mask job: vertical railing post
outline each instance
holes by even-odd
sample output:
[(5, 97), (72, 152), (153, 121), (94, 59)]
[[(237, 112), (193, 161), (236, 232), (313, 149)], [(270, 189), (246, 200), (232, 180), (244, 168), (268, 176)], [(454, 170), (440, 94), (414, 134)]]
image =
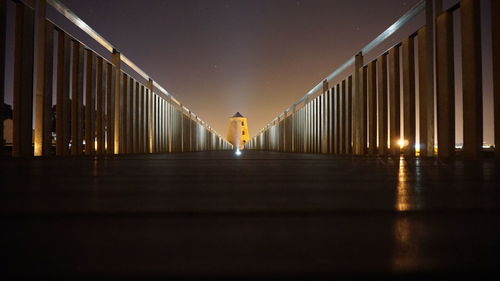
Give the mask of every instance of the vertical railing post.
[(500, 1), (496, 0), (491, 1), (491, 16), (492, 20), (491, 24), (492, 28), (492, 39), (493, 47), (492, 45), (493, 65), (493, 76), (494, 98), (494, 122), (495, 134), (494, 132), (495, 140), (495, 154), (497, 159), (500, 159), (500, 15)]
[(344, 78), (341, 83), (341, 91), (342, 95), (341, 100), (342, 100), (341, 109), (342, 128), (341, 133), (341, 144), (342, 148), (341, 150), (341, 154), (347, 154), (348, 152), (347, 134), (348, 132), (347, 114), (347, 94), (346, 81)]
[(321, 115), (322, 123), (322, 129), (321, 148), (321, 152), (324, 153), (328, 153), (328, 128), (327, 111), (327, 99), (329, 84), (328, 86), (328, 82), (326, 79), (323, 81), (322, 96), (322, 117)]
[(158, 98), (160, 98), (156, 95), (153, 95), (153, 110), (154, 130), (154, 146), (153, 144), (154, 150), (152, 150), (156, 153), (160, 152), (159, 147), (159, 140), (158, 142), (160, 135), (159, 137), (158, 122), (159, 118), (158, 117)]
[(313, 109), (314, 107), (313, 116), (314, 123), (313, 128), (314, 128), (313, 132), (314, 144), (314, 148), (313, 153), (318, 153), (320, 141), (319, 136), (319, 113), (318, 115), (319, 109), (319, 97), (316, 97), (313, 102)]
[(120, 145), (120, 153), (129, 153), (129, 146), (128, 141), (130, 132), (128, 124), (129, 122), (129, 108), (130, 86), (129, 77), (126, 73), (122, 73), (122, 77), (121, 102), (121, 113), (120, 111), (121, 116), (120, 121), (121, 125), (120, 140), (121, 138)]
[(437, 131), (438, 153), (438, 158), (447, 158), (453, 156), (455, 151), (455, 109), (454, 66), (453, 28), (453, 17), (451, 12), (445, 12), (437, 17), (436, 22), (437, 27), (436, 30), (437, 35), (436, 46), (436, 68), (437, 102)]
[(80, 42), (73, 40), (72, 44), (72, 68), (71, 77), (72, 75), (71, 84), (71, 155), (81, 155), (83, 151), (83, 98), (84, 94), (83, 92), (84, 60), (84, 52), (83, 47)]
[[(435, 21), (433, 2), (433, 0), (426, 0), (426, 25), (419, 30), (418, 31), (418, 43), (419, 97), (419, 134), (420, 156), (434, 156), (434, 71), (434, 43)], [(436, 2), (440, 2), (443, 0), (436, 0)]]
[(134, 153), (135, 130), (134, 126), (135, 120), (134, 121), (135, 98), (134, 100), (136, 89), (135, 85), (135, 81), (130, 75), (129, 77), (128, 89), (126, 99), (127, 100), (126, 121), (127, 126), (125, 138), (126, 138), (127, 153)]
[(338, 153), (337, 149), (337, 145), (338, 137), (336, 133), (337, 127), (337, 121), (336, 110), (337, 106), (336, 89), (336, 85), (333, 85), (331, 89), (331, 136), (332, 154), (336, 154)]
[(103, 65), (103, 59), (101, 56), (97, 56), (96, 78), (96, 130), (97, 152), (98, 155), (103, 155), (105, 151), (105, 99), (103, 79), (104, 78)]
[(389, 112), (390, 126), (390, 147), (392, 156), (399, 157), (400, 153), (400, 145), (399, 147), (400, 135), (400, 73), (399, 50), (399, 46), (395, 46), (389, 50), (388, 62), (389, 66), (389, 88), (390, 102), (389, 100), (390, 108)]
[(70, 63), (71, 49), (69, 36), (63, 30), (58, 30), (57, 64), (56, 71), (57, 80), (56, 91), (56, 155), (61, 156), (69, 155), (70, 124), (70, 106), (69, 102), (70, 90)]
[(6, 39), (6, 23), (7, 11), (6, 0), (0, 0), (0, 154), (3, 153), (5, 145), (4, 134), (4, 122), (5, 110), (4, 106), (5, 94), (5, 61)]
[(360, 107), (360, 150), (362, 155), (366, 155), (368, 146), (367, 141), (367, 120), (368, 116), (367, 97), (367, 84), (368, 86), (367, 66), (363, 66), (360, 71), (361, 72), (360, 77)]
[(355, 56), (354, 75), (354, 91), (352, 111), (353, 117), (353, 154), (360, 155), (364, 154), (362, 137), (363, 109), (362, 97), (363, 93), (362, 89), (363, 59), (363, 53), (359, 53)]
[(369, 116), (368, 119), (368, 133), (369, 147), (368, 151), (370, 155), (377, 155), (377, 101), (376, 97), (377, 93), (377, 71), (376, 67), (377, 61), (373, 60), (368, 64), (367, 75), (367, 97), (368, 95), (367, 104)]
[(152, 91), (151, 94), (151, 112), (150, 117), (151, 115), (152, 133), (152, 151), (153, 153), (157, 153), (157, 137), (158, 139), (157, 132), (157, 97)]
[(174, 135), (173, 137), (174, 127), (174, 122), (173, 118), (174, 114), (174, 107), (173, 107), (171, 98), (169, 98), (167, 104), (167, 115), (168, 119), (167, 123), (168, 127), (167, 131), (168, 133), (168, 152), (172, 152), (173, 150), (173, 141)]
[(414, 50), (414, 40), (413, 36), (411, 36), (403, 40), (402, 45), (402, 63), (403, 71), (402, 75), (403, 79), (403, 101), (404, 133), (404, 138), (407, 143), (406, 147), (404, 149), (404, 154), (411, 157), (415, 156), (415, 138), (416, 124), (415, 101), (415, 73)]
[(474, 0), (460, 0), (462, 48), (462, 53), (463, 107), (463, 152), (466, 159), (477, 159), (480, 155), (482, 148), (483, 132), (482, 89), (481, 43), (480, 1)]
[(158, 124), (157, 123), (158, 131), (158, 152), (162, 153), (164, 152), (164, 148), (163, 121), (164, 123), (163, 114), (163, 98), (159, 96), (158, 96), (157, 100), (158, 100), (157, 108)]
[(309, 123), (308, 107), (309, 109), (309, 97), (306, 97), (306, 99), (304, 102), (303, 108), (304, 120), (303, 126), (304, 134), (303, 139), (304, 137), (303, 148), (303, 152), (308, 153), (309, 137), (309, 129), (308, 131), (309, 126), (308, 121)]
[(121, 140), (120, 136), (122, 132), (123, 125), (120, 121), (121, 107), (122, 102), (120, 97), (121, 93), (120, 84), (121, 86), (121, 55), (117, 50), (113, 50), (112, 57), (112, 63), (114, 66), (114, 82), (113, 80), (114, 87), (114, 91), (113, 96), (114, 102), (112, 103), (113, 109), (113, 114), (112, 118), (113, 122), (113, 135), (111, 140), (108, 145), (114, 152), (114, 154), (118, 154), (121, 152), (122, 148)]
[(85, 155), (93, 155), (95, 151), (95, 103), (96, 91), (95, 84), (96, 73), (95, 68), (94, 55), (93, 51), (86, 49), (86, 78), (85, 87), (86, 91), (85, 98), (86, 103), (85, 106)]
[(139, 136), (140, 140), (139, 145), (140, 153), (146, 153), (146, 139), (147, 135), (146, 133), (147, 129), (146, 116), (145, 89), (144, 85), (140, 85), (140, 92), (139, 109), (140, 113), (139, 130)]
[(352, 154), (353, 152), (352, 136), (353, 128), (353, 122), (352, 124), (353, 116), (352, 106), (353, 104), (353, 79), (352, 75), (348, 77), (347, 82), (347, 102), (346, 106), (347, 114), (347, 121), (346, 119), (347, 127), (347, 140), (346, 138), (347, 146), (347, 154)]
[(336, 141), (336, 145), (335, 150), (336, 150), (336, 154), (341, 154), (341, 141), (342, 137), (341, 132), (342, 131), (341, 127), (342, 123), (341, 118), (341, 89), (340, 84), (336, 84), (336, 99), (335, 116), (336, 124), (335, 122), (336, 127), (335, 131), (336, 137), (335, 136)]
[[(116, 130), (115, 126), (118, 126), (115, 122), (116, 118), (115, 113), (116, 95), (115, 91), (116, 83), (116, 73), (115, 66), (111, 63), (107, 63), (106, 66), (106, 121), (105, 119), (106, 125), (106, 154), (109, 155), (116, 153), (115, 148), (115, 141)], [(119, 87), (119, 80), (118, 85)]]
[(153, 153), (153, 125), (152, 110), (153, 88), (153, 81), (154, 80), (150, 79), (147, 82), (147, 92), (146, 101), (147, 105), (146, 107), (147, 125), (148, 129), (147, 133), (148, 137), (147, 141), (148, 147), (148, 151), (149, 153)]
[(21, 2), (16, 2), (15, 48), (14, 58), (13, 113), (13, 156), (33, 156), (32, 141), (32, 116), (33, 99), (34, 45), (34, 11)]
[(139, 151), (139, 133), (140, 127), (139, 107), (140, 103), (139, 102), (140, 89), (139, 82), (135, 81), (134, 85), (134, 89), (132, 97), (133, 108), (132, 115), (132, 125), (133, 129), (132, 140), (132, 147), (133, 153), (138, 153)]
[(345, 80), (344, 80), (340, 82), (339, 82), (338, 86), (339, 92), (339, 103), (338, 107), (339, 111), (339, 154), (345, 154), (345, 127), (346, 129), (345, 122)]
[(37, 0), (35, 3), (35, 57), (36, 64), (35, 97), (35, 126), (34, 149), (34, 156), (50, 155), (52, 142), (52, 90), (53, 43), (53, 25), (46, 20), (46, 0)]
[(319, 96), (312, 101), (312, 116), (313, 124), (312, 129), (313, 127), (312, 134), (313, 144), (313, 148), (312, 152), (317, 154), (319, 146), (319, 137), (318, 139), (319, 133), (318, 126), (319, 122), (318, 107), (319, 100)]
[(135, 130), (134, 137), (134, 153), (140, 153), (141, 145), (140, 147), (141, 141), (141, 136), (140, 132), (142, 128), (141, 123), (141, 96), (140, 85), (138, 81), (136, 81), (135, 88), (135, 95), (134, 102), (135, 100), (134, 121), (134, 132)]
[(387, 89), (387, 54), (382, 54), (377, 60), (377, 93), (378, 115), (378, 154), (384, 156), (387, 154), (388, 150), (388, 138), (387, 140), (388, 132), (387, 127), (388, 117), (388, 112)]

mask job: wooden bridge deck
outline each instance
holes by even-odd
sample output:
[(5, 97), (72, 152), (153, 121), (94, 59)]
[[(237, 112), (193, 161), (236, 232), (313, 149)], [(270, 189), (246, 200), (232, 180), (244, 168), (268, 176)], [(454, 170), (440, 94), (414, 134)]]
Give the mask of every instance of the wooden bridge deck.
[(291, 280), (342, 278), (435, 279), (447, 276), (483, 278), (500, 271), (500, 164), (487, 160), (479, 162), (370, 158), (246, 151), (239, 157), (228, 151), (175, 154), (121, 156), (97, 159), (83, 157), (35, 159), (0, 159), (1, 188), (0, 193), (0, 268), (3, 279), (106, 279), (121, 280), (138, 279)]

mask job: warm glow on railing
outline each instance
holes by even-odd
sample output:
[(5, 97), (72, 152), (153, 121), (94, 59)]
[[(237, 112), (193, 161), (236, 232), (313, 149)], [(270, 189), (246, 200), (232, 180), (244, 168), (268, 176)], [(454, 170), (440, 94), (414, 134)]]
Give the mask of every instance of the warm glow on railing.
[(401, 139), (399, 140), (398, 140), (397, 144), (402, 148), (406, 147), (407, 145), (408, 147), (409, 141), (405, 139)]

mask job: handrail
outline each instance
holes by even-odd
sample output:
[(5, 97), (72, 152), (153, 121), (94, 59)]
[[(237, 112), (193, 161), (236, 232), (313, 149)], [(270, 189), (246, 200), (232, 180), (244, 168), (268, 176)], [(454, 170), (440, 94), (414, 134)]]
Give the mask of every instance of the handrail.
[[(371, 41), (358, 52), (365, 54), (374, 49), (378, 45), (389, 37), (404, 26), (408, 22), (425, 9), (426, 5), (426, 0), (421, 0), (390, 26), (374, 39)], [(354, 55), (344, 63), (325, 78), (310, 90), (302, 97), (285, 110), (276, 118), (267, 124), (264, 128), (259, 131), (259, 134), (267, 127), (275, 121), (281, 116), (285, 113), (290, 111), (296, 106), (307, 100), (308, 97), (316, 92), (322, 88), (324, 81), (329, 82), (344, 71), (350, 66), (354, 64), (355, 60)]]
[[(47, 3), (53, 7), (57, 11), (78, 27), (97, 42), (111, 53), (115, 50), (119, 50), (93, 29), (72, 11), (66, 6), (58, 0), (47, 0)], [(120, 52), (120, 57), (121, 61), (127, 65), (138, 74), (147, 81), (150, 79), (153, 81), (153, 86), (157, 88), (160, 92), (167, 96), (180, 107), (185, 107), (189, 112), (193, 112), (183, 105), (175, 98), (164, 88), (159, 84), (150, 76), (127, 57)], [(203, 121), (201, 124), (206, 126), (207, 123)], [(218, 133), (214, 131), (217, 135), (221, 136)], [(192, 113), (196, 116), (198, 115)]]

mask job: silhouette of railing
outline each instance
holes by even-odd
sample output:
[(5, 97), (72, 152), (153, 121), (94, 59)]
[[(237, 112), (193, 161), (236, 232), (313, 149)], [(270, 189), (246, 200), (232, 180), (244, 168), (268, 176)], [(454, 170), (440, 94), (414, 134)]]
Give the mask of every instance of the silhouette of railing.
[[(43, 0), (19, 1), (13, 0), (15, 7), (13, 107), (13, 135), (12, 154), (16, 156), (77, 155), (178, 152), (229, 149), (233, 147), (207, 124), (176, 99), (142, 70), (84, 22), (70, 10), (57, 0)], [(47, 4), (51, 6), (93, 39), (102, 47), (111, 53), (112, 59), (108, 60), (46, 17)], [(0, 82), (1, 100), (4, 101), (7, 0), (0, 0)], [(0, 139), (3, 140), (3, 122), (1, 122)], [(54, 113), (53, 106), (53, 94), (55, 90), (56, 96)], [(131, 69), (131, 73), (124, 72), (125, 65)], [(1, 106), (1, 117), (5, 108)]]
[[(455, 67), (454, 40), (454, 28), (461, 28), (461, 61), (463, 105), (463, 156), (468, 159), (477, 159), (481, 154), (483, 142), (483, 97), (480, 0), (463, 0), (446, 10), (442, 11), (442, 0), (425, 0), (418, 3), (379, 36), (360, 51), (262, 129), (246, 146), (252, 149), (294, 152), (366, 155), (378, 155), (435, 156), (435, 144), (437, 138), (437, 155), (442, 158), (452, 157), (455, 152)], [(491, 1), (493, 56), (494, 118), (495, 141), (498, 148), (500, 141), (500, 1)], [(417, 30), (367, 64), (362, 63), (364, 56), (417, 15), (425, 11), (425, 24)], [(418, 39), (418, 77), (415, 65), (414, 40)], [(416, 149), (416, 121), (417, 115), (419, 119), (419, 139), (420, 147)], [(455, 27), (452, 18), (460, 10), (460, 25)], [(344, 80), (338, 77), (352, 66), (352, 71)], [(416, 111), (416, 82), (419, 87), (418, 96), (418, 116)], [(500, 149), (495, 149), (496, 156), (500, 159)], [(400, 121), (404, 126), (403, 134), (400, 129)], [(400, 109), (401, 101), (403, 105), (402, 115)]]

